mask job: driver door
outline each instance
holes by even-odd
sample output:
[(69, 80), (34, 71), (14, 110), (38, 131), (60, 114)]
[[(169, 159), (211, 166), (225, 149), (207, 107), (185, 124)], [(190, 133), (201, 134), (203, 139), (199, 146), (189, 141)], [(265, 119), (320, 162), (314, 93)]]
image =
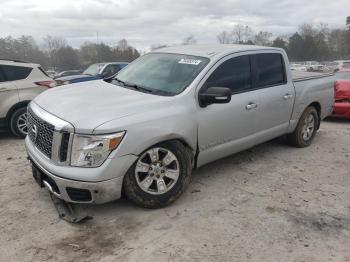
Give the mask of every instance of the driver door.
[(198, 142), (199, 146), (198, 165), (199, 166), (239, 151), (254, 144), (254, 135), (258, 129), (260, 118), (259, 97), (260, 90), (252, 90), (253, 85), (251, 59), (250, 55), (239, 55), (235, 54), (225, 58), (207, 73), (208, 77), (204, 80), (201, 88), (199, 92), (201, 92), (209, 87), (226, 87), (231, 89), (232, 93), (231, 102), (224, 104), (212, 104), (206, 107), (198, 109)]

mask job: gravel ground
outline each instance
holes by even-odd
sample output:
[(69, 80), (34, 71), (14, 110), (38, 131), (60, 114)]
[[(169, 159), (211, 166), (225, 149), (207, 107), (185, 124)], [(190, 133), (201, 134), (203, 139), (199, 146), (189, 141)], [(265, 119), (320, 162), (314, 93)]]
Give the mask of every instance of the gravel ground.
[(277, 139), (205, 166), (195, 171), (193, 175), (193, 180), (186, 193), (170, 207), (157, 210), (140, 209), (124, 199), (103, 205), (87, 206), (87, 212), (94, 218), (82, 224), (71, 224), (60, 220), (47, 191), (38, 187), (32, 179), (29, 165), (27, 161), (23, 142), (6, 134), (0, 134), (0, 261), (178, 261), (350, 261), (350, 120), (328, 120), (323, 123), (311, 147), (298, 149), (287, 146), (283, 138)]

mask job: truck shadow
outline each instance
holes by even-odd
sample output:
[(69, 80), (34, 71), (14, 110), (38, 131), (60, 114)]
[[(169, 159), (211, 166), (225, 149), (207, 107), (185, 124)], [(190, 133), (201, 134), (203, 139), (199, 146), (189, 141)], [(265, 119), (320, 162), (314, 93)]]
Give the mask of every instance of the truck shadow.
[(325, 121), (331, 123), (337, 123), (346, 124), (350, 124), (350, 118), (343, 118), (331, 117), (328, 117), (322, 121)]
[(95, 218), (87, 223), (93, 224), (103, 218), (112, 218), (116, 216), (122, 216), (134, 214), (138, 216), (147, 216), (147, 214), (162, 213), (183, 208), (187, 208), (193, 204), (188, 202), (195, 193), (200, 192), (200, 189), (203, 185), (208, 186), (215, 180), (226, 180), (227, 173), (222, 171), (230, 169), (233, 176), (237, 182), (246, 180), (248, 176), (252, 176), (247, 172), (240, 172), (244, 166), (252, 163), (257, 160), (261, 161), (261, 158), (266, 158), (270, 152), (276, 154), (276, 151), (284, 151), (287, 147), (291, 150), (295, 150), (295, 148), (289, 146), (286, 141), (286, 138), (283, 136), (259, 145), (247, 150), (234, 154), (222, 159), (217, 160), (201, 167), (193, 171), (192, 176), (192, 181), (183, 195), (170, 206), (159, 209), (147, 209), (136, 206), (124, 196), (120, 199), (109, 203), (98, 205), (87, 205), (86, 210), (88, 214)]
[(14, 139), (15, 137), (8, 132), (6, 131), (0, 131), (0, 140), (3, 139)]

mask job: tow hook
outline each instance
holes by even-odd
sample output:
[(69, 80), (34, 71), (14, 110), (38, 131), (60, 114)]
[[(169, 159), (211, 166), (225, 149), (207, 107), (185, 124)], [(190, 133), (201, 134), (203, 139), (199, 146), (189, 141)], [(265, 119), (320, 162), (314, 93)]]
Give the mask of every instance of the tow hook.
[(93, 219), (94, 218), (88, 215), (87, 216), (86, 210), (85, 210), (83, 205), (81, 204), (77, 204), (69, 203), (59, 198), (52, 193), (50, 191), (50, 196), (55, 207), (58, 213), (60, 218), (69, 222), (74, 223), (78, 223), (83, 222), (87, 220)]

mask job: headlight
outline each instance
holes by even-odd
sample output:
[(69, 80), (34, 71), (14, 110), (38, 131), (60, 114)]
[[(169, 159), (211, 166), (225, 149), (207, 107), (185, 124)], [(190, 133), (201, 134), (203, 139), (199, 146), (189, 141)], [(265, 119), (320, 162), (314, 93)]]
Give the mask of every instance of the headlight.
[(71, 155), (71, 166), (88, 167), (97, 167), (103, 164), (106, 159), (112, 150), (116, 149), (120, 143), (122, 139), (125, 134), (125, 131), (114, 134), (104, 135), (81, 135), (75, 134), (73, 140), (72, 150)]

